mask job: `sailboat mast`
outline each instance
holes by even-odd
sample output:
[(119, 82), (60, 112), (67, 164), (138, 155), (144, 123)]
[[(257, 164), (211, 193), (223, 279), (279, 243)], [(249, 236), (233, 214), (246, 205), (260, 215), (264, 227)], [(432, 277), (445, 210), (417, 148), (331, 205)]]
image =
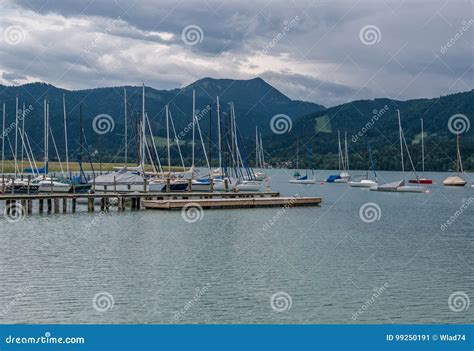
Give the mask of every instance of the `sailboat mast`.
[(210, 102), (208, 106), (209, 108), (209, 171), (211, 171), (212, 163), (212, 146), (213, 142), (212, 137), (212, 106)]
[(258, 168), (259, 168), (259, 158), (260, 160), (259, 153), (259, 148), (258, 131), (258, 126), (256, 126), (255, 129), (255, 167)]
[(403, 138), (402, 131), (401, 122), (400, 111), (397, 109), (398, 118), (399, 130), (400, 145), (401, 159), (401, 167), (403, 174), (405, 170), (404, 167), (403, 143), (402, 138)]
[(340, 171), (342, 169), (341, 166), (341, 163), (343, 167), (342, 160), (342, 150), (340, 136), (340, 131), (338, 131), (338, 167)]
[(125, 166), (127, 166), (128, 150), (128, 124), (127, 105), (127, 101), (126, 88), (124, 88), (124, 132), (125, 142), (125, 146), (124, 150), (125, 154), (124, 158)]
[(2, 174), (4, 174), (4, 158), (5, 140), (5, 129), (6, 111), (6, 105), (4, 101), (3, 105), (2, 114), (3, 114), (2, 125), (2, 157), (1, 166)]
[(18, 94), (16, 97), (16, 104), (15, 123), (15, 160), (14, 158), (15, 166), (15, 179), (17, 176), (17, 160), (18, 152), (17, 154), (18, 135), (18, 108), (19, 110), (18, 103)]
[(260, 153), (261, 161), (260, 159), (261, 167), (264, 168), (265, 168), (265, 163), (264, 152), (262, 139), (261, 132), (259, 136), (260, 148), (259, 146), (261, 155)]
[(47, 140), (48, 136), (47, 131), (47, 103), (45, 98), (43, 103), (44, 113), (44, 170), (43, 175), (45, 175), (46, 171), (47, 167), (48, 169), (47, 160)]
[(195, 158), (195, 90), (193, 90), (192, 115), (192, 171), (194, 174)]
[(222, 169), (222, 154), (221, 156), (222, 150), (222, 145), (221, 126), (220, 106), (219, 103), (219, 98), (217, 95), (217, 111), (218, 131), (218, 145), (219, 151), (218, 149), (219, 157), (219, 169), (223, 174)]
[(23, 140), (25, 124), (25, 103), (23, 103), (22, 108), (22, 126), (20, 132), (20, 136), (22, 140), (21, 153), (21, 172), (23, 172), (24, 166), (24, 147)]
[(349, 171), (349, 162), (348, 151), (347, 136), (347, 132), (345, 132), (345, 165), (346, 171)]
[(424, 158), (425, 158), (424, 153), (424, 132), (423, 119), (421, 119), (421, 135), (422, 153), (422, 175), (424, 176), (425, 169)]
[(457, 137), (456, 136), (457, 148), (456, 166), (457, 172), (458, 177), (460, 173), (460, 154), (459, 141), (459, 137), (460, 133), (456, 133)]
[(296, 148), (297, 153), (296, 157), (297, 156), (296, 168), (298, 171), (299, 167), (299, 139), (297, 136), (297, 143)]
[(64, 124), (65, 144), (65, 150), (66, 156), (65, 154), (66, 162), (66, 171), (67, 177), (69, 174), (69, 166), (68, 147), (68, 137), (67, 118), (66, 109), (65, 98), (65, 94), (63, 94), (63, 106)]
[(166, 106), (166, 119), (167, 137), (167, 148), (168, 166), (168, 172), (170, 176), (171, 163), (170, 152), (170, 148), (169, 129), (169, 108), (167, 104)]
[(145, 145), (146, 141), (145, 128), (145, 86), (143, 82), (142, 89), (142, 134), (142, 141), (141, 154), (141, 158), (142, 170), (144, 176), (145, 174)]

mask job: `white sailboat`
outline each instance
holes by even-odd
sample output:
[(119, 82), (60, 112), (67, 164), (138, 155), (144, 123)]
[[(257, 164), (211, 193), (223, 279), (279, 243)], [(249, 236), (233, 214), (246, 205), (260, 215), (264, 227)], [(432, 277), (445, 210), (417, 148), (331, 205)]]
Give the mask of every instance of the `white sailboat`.
[(410, 161), (414, 172), (414, 167), (403, 132), (401, 124), (400, 112), (401, 111), (397, 110), (398, 115), (399, 131), (400, 144), (401, 166), (402, 172), (404, 179), (399, 181), (385, 184), (370, 188), (370, 190), (376, 191), (399, 192), (403, 192), (422, 193), (426, 192), (426, 187), (418, 185), (407, 185), (405, 178), (404, 156), (404, 152), (403, 148), (404, 144)]
[(369, 188), (376, 187), (378, 184), (377, 176), (375, 168), (375, 165), (373, 161), (371, 149), (369, 143), (367, 143), (368, 153), (368, 155), (370, 166), (369, 168), (373, 171), (374, 175), (374, 180), (370, 179), (369, 178), (369, 170), (366, 171), (366, 173), (365, 178), (358, 180), (354, 180), (349, 182), (350, 187)]
[(338, 132), (338, 138), (340, 161), (342, 165), (342, 169), (343, 169), (339, 176), (340, 178), (334, 180), (334, 183), (347, 183), (350, 181), (349, 166), (348, 146), (347, 145), (347, 132), (345, 132), (344, 152), (342, 151), (339, 130)]
[(442, 182), (444, 186), (453, 186), (462, 187), (466, 185), (468, 183), (459, 175), (464, 172), (463, 169), (462, 161), (460, 152), (460, 148), (459, 141), (460, 134), (458, 131), (456, 139), (457, 143), (457, 150), (456, 163), (457, 175), (455, 176), (449, 176)]

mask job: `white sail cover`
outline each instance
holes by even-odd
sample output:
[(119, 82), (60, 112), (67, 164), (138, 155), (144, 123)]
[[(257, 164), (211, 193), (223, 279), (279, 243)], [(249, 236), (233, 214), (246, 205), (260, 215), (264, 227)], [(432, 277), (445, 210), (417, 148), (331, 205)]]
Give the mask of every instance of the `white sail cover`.
[(94, 181), (96, 185), (114, 185), (114, 178), (116, 184), (128, 184), (132, 185), (137, 184), (144, 184), (144, 178), (139, 173), (129, 171), (125, 168), (120, 169), (122, 170), (112, 172), (107, 174), (97, 176)]

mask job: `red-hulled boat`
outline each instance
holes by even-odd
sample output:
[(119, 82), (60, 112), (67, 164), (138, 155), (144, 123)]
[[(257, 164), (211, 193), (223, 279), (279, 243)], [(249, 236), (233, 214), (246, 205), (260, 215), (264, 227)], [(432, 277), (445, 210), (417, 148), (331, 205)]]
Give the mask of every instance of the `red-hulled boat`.
[(417, 179), (412, 179), (408, 181), (409, 183), (420, 184), (431, 184), (434, 182), (430, 179), (421, 178)]

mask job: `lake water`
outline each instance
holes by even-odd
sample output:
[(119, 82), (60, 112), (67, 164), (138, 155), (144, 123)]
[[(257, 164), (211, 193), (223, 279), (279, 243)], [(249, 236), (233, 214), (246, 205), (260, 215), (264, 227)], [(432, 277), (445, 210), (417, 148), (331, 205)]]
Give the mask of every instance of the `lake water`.
[[(252, 209), (204, 211), (202, 218), (194, 223), (185, 222), (180, 212), (143, 211), (118, 213), (115, 209), (105, 214), (34, 215), (14, 224), (0, 218), (0, 323), (470, 323), (474, 322), (474, 306), (468, 306), (474, 299), (474, 201), (474, 188), (469, 185), (463, 188), (449, 188), (439, 185), (446, 174), (426, 174), (435, 181), (426, 194), (384, 193), (349, 187), (345, 184), (294, 185), (288, 183), (292, 170), (271, 170), (271, 188), (287, 195), (297, 194), (323, 197), (322, 207)], [(400, 173), (380, 172), (384, 181), (400, 179)], [(368, 217), (360, 216), (360, 207), (368, 203)], [(331, 171), (316, 172), (317, 179), (324, 179)], [(440, 229), (456, 213), (453, 222)], [(370, 217), (372, 207), (375, 218)]]

